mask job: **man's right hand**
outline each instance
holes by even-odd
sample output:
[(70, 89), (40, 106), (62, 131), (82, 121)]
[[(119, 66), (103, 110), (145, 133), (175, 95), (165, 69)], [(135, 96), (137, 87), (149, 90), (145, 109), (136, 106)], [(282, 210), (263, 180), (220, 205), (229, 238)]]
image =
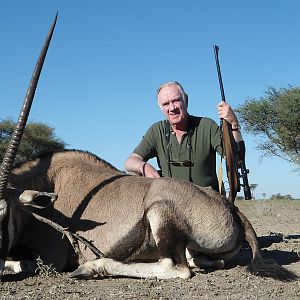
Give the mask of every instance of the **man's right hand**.
[(159, 178), (161, 177), (157, 170), (151, 165), (143, 160), (143, 158), (139, 155), (135, 153), (132, 153), (125, 162), (125, 167), (126, 171), (136, 173), (136, 174), (151, 178)]
[(159, 178), (161, 177), (157, 170), (151, 165), (149, 163), (145, 162), (144, 161), (142, 168), (142, 174), (144, 177), (155, 178)]

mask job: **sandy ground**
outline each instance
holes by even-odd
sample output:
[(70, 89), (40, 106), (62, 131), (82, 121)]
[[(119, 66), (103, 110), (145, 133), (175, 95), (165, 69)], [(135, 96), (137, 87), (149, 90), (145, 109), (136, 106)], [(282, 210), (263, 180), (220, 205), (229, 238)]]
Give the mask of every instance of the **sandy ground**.
[[(52, 276), (38, 276), (27, 278), (13, 274), (5, 274), (0, 285), (0, 299), (125, 299), (237, 299), (241, 300), (248, 299), (290, 299), (300, 299), (300, 281), (286, 282), (277, 281), (269, 278), (260, 278), (247, 272), (245, 267), (250, 261), (252, 253), (245, 247), (231, 265), (222, 270), (199, 271), (189, 280), (164, 280), (146, 279), (110, 278), (91, 280), (77, 280), (68, 278), (68, 273)], [(237, 204), (242, 212), (248, 217), (256, 231), (265, 257), (272, 258), (279, 263), (300, 276), (300, 201), (254, 201), (238, 201)]]

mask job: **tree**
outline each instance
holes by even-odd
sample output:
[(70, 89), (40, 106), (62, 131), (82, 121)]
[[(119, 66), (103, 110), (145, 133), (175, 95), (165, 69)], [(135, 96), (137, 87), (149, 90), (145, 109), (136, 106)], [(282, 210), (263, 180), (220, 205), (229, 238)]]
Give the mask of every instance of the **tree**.
[(294, 87), (276, 89), (273, 87), (269, 87), (265, 93), (265, 97), (261, 97), (260, 99), (250, 98), (245, 103), (236, 109), (239, 119), (243, 125), (246, 132), (253, 134), (261, 139), (258, 143), (258, 149), (263, 151), (263, 155), (280, 157), (292, 163), (296, 164), (296, 168), (300, 169), (300, 88)]
[(278, 193), (274, 195), (272, 195), (270, 199), (273, 200), (278, 199), (293, 200), (293, 198), (290, 194), (284, 195), (283, 195), (279, 193)]
[(249, 185), (251, 192), (251, 196), (252, 194), (253, 199), (255, 199), (254, 194), (254, 190), (257, 188), (258, 184), (250, 184), (250, 187)]
[[(65, 149), (66, 143), (60, 139), (56, 137), (54, 129), (42, 123), (34, 122), (28, 122), (28, 123), (24, 131), (24, 134), (18, 150), (18, 153), (16, 159), (16, 163), (33, 157), (40, 153), (53, 150), (60, 149)], [(0, 122), (0, 161), (2, 161), (15, 126), (16, 124), (10, 119), (5, 119)]]

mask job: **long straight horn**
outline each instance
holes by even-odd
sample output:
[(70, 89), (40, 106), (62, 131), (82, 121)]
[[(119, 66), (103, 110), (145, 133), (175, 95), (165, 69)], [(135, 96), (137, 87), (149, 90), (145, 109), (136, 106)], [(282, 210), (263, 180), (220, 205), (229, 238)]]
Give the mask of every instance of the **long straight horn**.
[(38, 82), (41, 72), (42, 68), (47, 52), (54, 30), (57, 20), (58, 12), (55, 17), (54, 21), (48, 33), (47, 37), (36, 64), (22, 107), (17, 124), (16, 125), (10, 141), (5, 155), (1, 165), (0, 172), (0, 199), (3, 199), (3, 193), (7, 186), (8, 182), (8, 178), (13, 166), (14, 161), (17, 154), (18, 148), (20, 144), (29, 114)]

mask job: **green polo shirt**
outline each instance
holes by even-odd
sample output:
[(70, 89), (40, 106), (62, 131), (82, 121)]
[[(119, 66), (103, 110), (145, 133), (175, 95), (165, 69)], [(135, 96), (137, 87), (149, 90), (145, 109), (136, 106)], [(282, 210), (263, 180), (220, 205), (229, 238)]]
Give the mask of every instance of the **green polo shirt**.
[[(219, 127), (216, 122), (209, 118), (203, 117), (198, 117), (189, 115), (187, 135), (185, 133), (180, 145), (167, 120), (160, 121), (152, 125), (143, 137), (139, 145), (135, 148), (133, 152), (141, 156), (146, 161), (156, 156), (158, 165), (162, 172), (162, 176), (166, 177), (170, 176), (168, 164), (168, 150), (170, 160), (179, 162), (189, 160), (189, 155), (188, 141), (190, 138), (191, 150), (191, 160), (192, 164), (191, 171), (191, 176), (192, 182), (200, 186), (205, 187), (209, 186), (218, 191), (218, 181), (216, 173), (216, 151), (221, 155), (222, 151), (221, 142), (221, 135)], [(189, 166), (175, 166), (171, 164), (170, 169), (172, 177), (182, 179), (189, 180)], [(169, 144), (167, 136), (169, 134)]]

